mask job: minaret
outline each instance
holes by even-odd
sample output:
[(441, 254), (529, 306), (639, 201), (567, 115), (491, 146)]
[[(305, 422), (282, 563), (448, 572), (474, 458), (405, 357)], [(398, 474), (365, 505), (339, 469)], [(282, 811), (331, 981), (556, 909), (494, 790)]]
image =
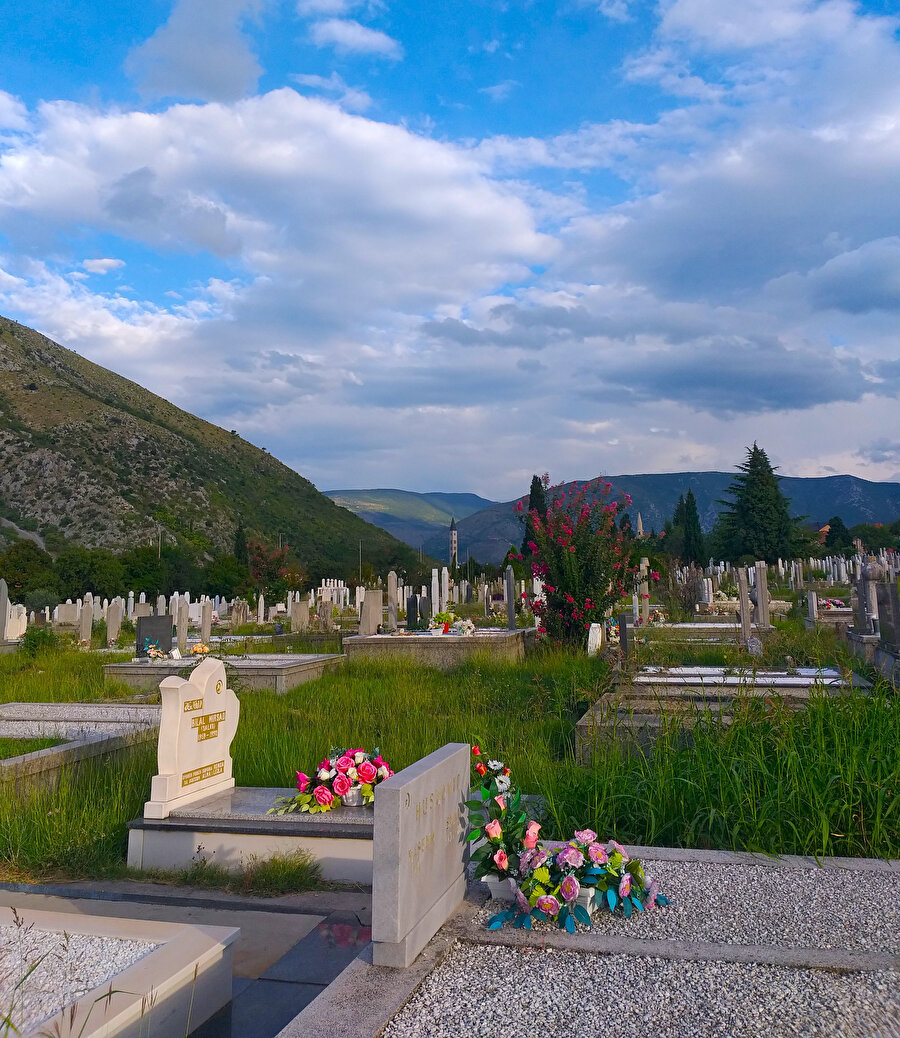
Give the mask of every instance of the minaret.
[(450, 564), (452, 565), (456, 563), (458, 558), (458, 537), (457, 528), (455, 522), (455, 517), (452, 517), (450, 527)]
[(640, 512), (638, 512), (637, 520), (636, 535), (638, 539), (643, 539), (645, 535), (643, 527), (642, 517)]

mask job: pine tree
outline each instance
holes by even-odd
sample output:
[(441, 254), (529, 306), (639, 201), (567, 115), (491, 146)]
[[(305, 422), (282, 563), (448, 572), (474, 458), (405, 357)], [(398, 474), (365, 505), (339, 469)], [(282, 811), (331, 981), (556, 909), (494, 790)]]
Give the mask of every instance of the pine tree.
[(683, 516), (684, 541), (683, 558), (684, 562), (698, 563), (702, 562), (703, 554), (703, 538), (696, 500), (690, 488), (684, 501)]
[(245, 566), (248, 565), (249, 558), (245, 528), (242, 520), (239, 520), (234, 537), (234, 549), (233, 554), (240, 564)]
[(720, 515), (726, 557), (732, 562), (744, 557), (774, 563), (779, 557), (790, 558), (793, 525), (789, 514), (789, 501), (780, 490), (779, 479), (771, 465), (765, 451), (755, 443), (747, 451), (747, 460), (738, 466), (740, 473), (726, 491), (733, 496), (733, 501), (719, 501), (727, 507)]
[(529, 495), (529, 500), (525, 517), (525, 530), (520, 553), (527, 559), (533, 554), (528, 546), (529, 542), (535, 543), (534, 527), (529, 513), (533, 510), (537, 511), (539, 517), (544, 518), (547, 512), (547, 503), (545, 486), (542, 478), (535, 474), (532, 479)]
[(852, 542), (852, 538), (849, 530), (844, 522), (839, 516), (835, 515), (828, 522), (829, 528), (824, 541), (826, 547), (831, 548), (839, 552), (845, 551), (851, 547)]

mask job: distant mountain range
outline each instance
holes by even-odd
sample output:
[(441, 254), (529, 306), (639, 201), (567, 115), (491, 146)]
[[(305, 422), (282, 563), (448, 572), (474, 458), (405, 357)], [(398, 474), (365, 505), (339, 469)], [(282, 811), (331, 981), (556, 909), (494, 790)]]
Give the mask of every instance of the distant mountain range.
[[(394, 490), (330, 492), (330, 496), (362, 517), (414, 545), (434, 557), (448, 562), (450, 513), (456, 516), (461, 563), (468, 555), (483, 562), (497, 563), (502, 559), (511, 543), (520, 544), (523, 530), (514, 508), (518, 499), (494, 504), (474, 495), (419, 494)], [(900, 483), (874, 482), (848, 475), (821, 477), (781, 477), (781, 489), (790, 500), (792, 516), (806, 516), (812, 521), (823, 524), (834, 515), (839, 515), (849, 527), (862, 522), (889, 522), (900, 517)], [(716, 471), (608, 476), (617, 491), (632, 495), (631, 516), (636, 526), (639, 511), (646, 531), (659, 530), (672, 515), (679, 496), (693, 489), (704, 531), (711, 530), (735, 474)], [(440, 517), (435, 503), (449, 503), (456, 499), (472, 503), (468, 513), (452, 505)], [(393, 512), (394, 502), (405, 511)], [(358, 504), (351, 503), (358, 494)]]
[(422, 548), (426, 541), (439, 538), (438, 531), (444, 531), (444, 543), (441, 557), (447, 557), (449, 550), (448, 528), (453, 517), (458, 521), (495, 503), (474, 494), (458, 493), (421, 493), (392, 489), (371, 490), (334, 490), (325, 492), (335, 503), (353, 512), (361, 518), (385, 530), (414, 548)]
[(381, 573), (391, 566), (411, 568), (418, 557), (411, 547), (336, 505), (302, 476), (241, 437), (198, 418), (128, 380), (77, 355), (31, 329), (0, 316), (0, 549), (13, 536), (29, 537), (57, 552), (69, 544), (122, 550), (158, 539), (191, 545), (205, 552), (230, 551), (239, 521), (249, 535), (277, 545), (281, 537), (314, 576), (349, 576), (357, 571), (359, 552)]

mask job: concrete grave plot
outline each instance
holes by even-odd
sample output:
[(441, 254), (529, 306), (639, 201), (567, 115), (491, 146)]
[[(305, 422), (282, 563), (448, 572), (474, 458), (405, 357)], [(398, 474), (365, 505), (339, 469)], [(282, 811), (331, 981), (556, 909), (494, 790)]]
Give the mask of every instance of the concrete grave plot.
[(31, 1038), (46, 1035), (77, 1035), (83, 1038), (136, 1038), (143, 1035), (187, 1035), (211, 1017), (231, 1000), (233, 945), (240, 931), (235, 928), (178, 924), (24, 909), (14, 917), (7, 911), (0, 928), (0, 1007), (18, 1030), (11, 1032)]
[(497, 659), (521, 662), (534, 645), (537, 628), (525, 628), (514, 630), (494, 628), (481, 628), (471, 635), (437, 634), (432, 632), (410, 633), (344, 637), (342, 646), (347, 658), (373, 657), (382, 659), (391, 657), (411, 660), (418, 664), (446, 670), (457, 666), (464, 660), (480, 653), (487, 653)]
[[(223, 661), (228, 671), (230, 681), (237, 690), (265, 690), (281, 693), (306, 682), (321, 677), (323, 673), (340, 665), (344, 657), (339, 654), (260, 654), (243, 657), (225, 657)], [(202, 656), (192, 658), (155, 660), (135, 660), (104, 665), (104, 672), (106, 676), (123, 682), (133, 688), (146, 691), (155, 691), (164, 677), (184, 675), (200, 663)]]
[(8, 738), (53, 738), (62, 740), (60, 745), (0, 761), (0, 784), (14, 783), (18, 790), (55, 783), (62, 769), (76, 767), (83, 761), (100, 755), (128, 753), (135, 744), (155, 739), (158, 731), (161, 707), (155, 705), (72, 703), (9, 703), (0, 705), (0, 736)]
[(684, 727), (690, 728), (699, 718), (712, 715), (729, 724), (737, 703), (749, 697), (777, 699), (790, 709), (803, 709), (813, 694), (819, 693), (834, 697), (846, 694), (853, 688), (867, 690), (870, 684), (855, 674), (846, 677), (836, 669), (800, 668), (792, 671), (768, 669), (729, 669), (718, 667), (644, 667), (632, 678), (624, 678), (614, 692), (604, 694), (576, 725), (576, 749), (581, 760), (589, 758), (593, 744), (599, 738), (607, 739), (613, 735), (642, 742), (652, 741), (658, 733), (665, 717), (677, 717)]

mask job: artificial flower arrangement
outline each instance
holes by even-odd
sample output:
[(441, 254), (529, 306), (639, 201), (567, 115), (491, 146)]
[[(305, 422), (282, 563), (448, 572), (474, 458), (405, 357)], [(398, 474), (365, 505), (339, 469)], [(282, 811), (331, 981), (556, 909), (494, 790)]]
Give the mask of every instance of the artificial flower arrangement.
[(613, 839), (604, 846), (591, 829), (575, 831), (574, 838), (562, 846), (540, 845), (537, 839), (541, 826), (522, 809), (521, 792), (510, 787), (509, 768), (499, 761), (484, 761), (479, 746), (473, 746), (480, 799), (466, 802), (470, 810), (469, 842), (484, 838), (484, 842), (471, 856), (476, 865), (475, 878), (491, 876), (509, 880), (514, 887), (514, 906), (489, 918), (488, 929), (498, 929), (510, 920), (515, 928), (531, 929), (533, 921), (555, 921), (559, 927), (573, 934), (576, 921), (591, 927), (590, 901), (605, 905), (613, 914), (620, 906), (626, 918), (671, 902), (659, 892), (657, 882), (646, 877), (640, 860), (629, 857), (627, 850)]
[(203, 643), (198, 643), (191, 647), (190, 654), (193, 655), (208, 655), (210, 651), (208, 646)]
[(279, 814), (299, 812), (322, 813), (339, 807), (353, 790), (360, 790), (362, 805), (373, 804), (375, 785), (395, 774), (376, 748), (371, 754), (361, 749), (334, 750), (322, 761), (312, 778), (301, 771), (296, 772), (298, 794), (288, 797), (277, 797), (274, 806), (266, 813)]
[(145, 640), (143, 648), (146, 653), (148, 658), (153, 659), (165, 659), (167, 656), (166, 652), (160, 647), (158, 641), (151, 642), (149, 638), (145, 638)]
[(650, 611), (648, 619), (645, 623), (640, 615), (634, 622), (634, 627), (647, 626), (659, 626), (668, 623), (668, 615), (660, 608), (655, 608)]
[(441, 630), (446, 634), (470, 635), (475, 633), (475, 623), (471, 620), (458, 617), (450, 611), (442, 611), (435, 614), (429, 621), (429, 630)]
[(618, 623), (615, 617), (607, 617), (605, 620), (605, 632), (606, 642), (610, 645), (618, 645), (620, 641), (620, 633)]
[(844, 609), (848, 608), (846, 604), (841, 599), (829, 598), (822, 603), (824, 610), (840, 609)]

